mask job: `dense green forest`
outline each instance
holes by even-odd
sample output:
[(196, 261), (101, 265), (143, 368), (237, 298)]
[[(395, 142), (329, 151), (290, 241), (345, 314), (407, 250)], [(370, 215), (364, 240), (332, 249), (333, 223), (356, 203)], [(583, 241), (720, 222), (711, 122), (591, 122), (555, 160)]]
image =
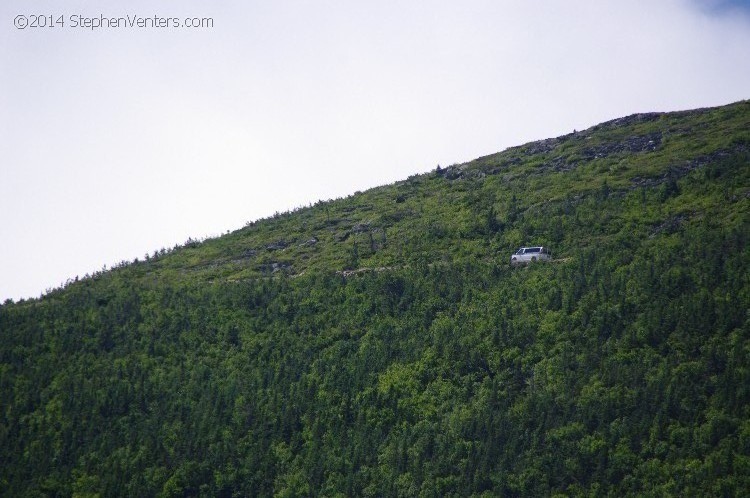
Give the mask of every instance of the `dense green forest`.
[[(5, 496), (643, 496), (741, 496), (750, 486), (750, 101), (719, 108), (634, 115), (557, 138), (535, 142), (399, 182), (254, 222), (225, 236), (166, 249), (71, 282), (36, 299), (0, 305), (0, 495)], [(551, 247), (554, 261), (515, 268), (508, 264), (511, 252), (525, 244)]]

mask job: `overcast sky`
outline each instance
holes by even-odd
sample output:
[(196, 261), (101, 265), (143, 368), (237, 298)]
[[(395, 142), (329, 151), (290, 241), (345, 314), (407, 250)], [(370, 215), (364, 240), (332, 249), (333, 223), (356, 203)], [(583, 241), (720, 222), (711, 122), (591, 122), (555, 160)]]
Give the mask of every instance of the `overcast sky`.
[[(750, 2), (705, 0), (537, 1), (466, 0), (456, 1), (333, 1), (47, 0), (3, 0), (0, 9), (0, 299), (37, 296), (71, 278), (178, 243), (241, 228), (246, 222), (321, 200), (338, 197), (531, 141), (559, 135), (636, 112), (677, 110), (725, 104), (750, 97)], [(100, 23), (102, 18), (212, 18), (213, 28), (129, 27), (126, 22), (98, 30), (74, 25)], [(32, 27), (49, 21), (32, 16), (51, 14), (55, 27)]]

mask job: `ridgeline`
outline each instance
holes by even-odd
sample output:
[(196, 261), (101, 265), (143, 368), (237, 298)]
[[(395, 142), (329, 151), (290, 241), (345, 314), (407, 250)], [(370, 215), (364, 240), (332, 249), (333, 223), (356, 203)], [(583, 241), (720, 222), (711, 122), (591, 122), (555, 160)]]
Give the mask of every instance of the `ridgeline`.
[[(740, 496), (750, 487), (750, 101), (718, 108), (632, 115), (561, 137), (544, 140), (256, 222), (219, 238), (190, 242), (73, 282), (40, 298), (0, 305), (0, 496), (553, 496)], [(508, 265), (511, 252), (523, 245), (550, 246), (555, 261), (515, 268)]]

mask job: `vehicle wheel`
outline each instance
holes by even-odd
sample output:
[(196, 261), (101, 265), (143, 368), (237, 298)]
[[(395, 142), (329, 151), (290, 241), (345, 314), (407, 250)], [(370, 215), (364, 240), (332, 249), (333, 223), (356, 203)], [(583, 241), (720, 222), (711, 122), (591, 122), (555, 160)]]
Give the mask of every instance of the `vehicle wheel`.
[(511, 265), (516, 265), (517, 263), (517, 258), (513, 257), (511, 261)]
[(531, 262), (536, 262), (537, 259), (534, 255), (531, 259)]

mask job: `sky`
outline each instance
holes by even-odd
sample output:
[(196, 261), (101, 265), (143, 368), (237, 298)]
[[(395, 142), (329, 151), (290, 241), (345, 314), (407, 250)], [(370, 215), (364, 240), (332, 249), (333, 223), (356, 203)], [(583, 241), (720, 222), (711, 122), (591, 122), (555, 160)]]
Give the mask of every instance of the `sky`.
[[(37, 297), (71, 279), (187, 241), (242, 228), (247, 222), (316, 202), (339, 197), (536, 140), (564, 134), (636, 112), (669, 111), (721, 105), (750, 98), (750, 2), (713, 0), (413, 1), (373, 0), (230, 0), (219, 2), (184, 0), (3, 0), (0, 6), (0, 300)], [(212, 26), (176, 27), (176, 22), (206, 18)]]

